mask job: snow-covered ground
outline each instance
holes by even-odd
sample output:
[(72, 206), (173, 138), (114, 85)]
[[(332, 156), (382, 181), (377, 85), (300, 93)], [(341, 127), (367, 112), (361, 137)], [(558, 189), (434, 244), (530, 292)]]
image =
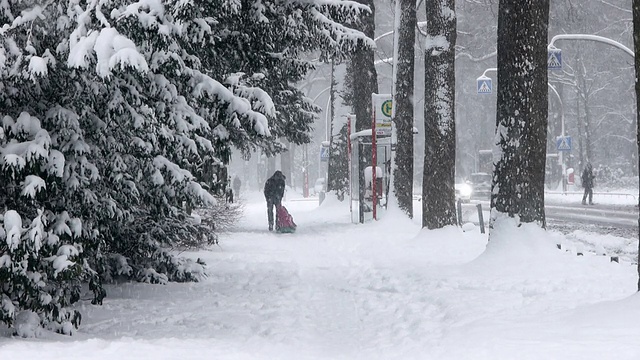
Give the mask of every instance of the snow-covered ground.
[[(264, 199), (257, 192), (240, 197), (245, 204), (245, 215), (237, 229), (222, 239), (219, 247), (186, 254), (207, 261), (209, 278), (199, 283), (156, 285), (134, 283), (109, 286), (104, 306), (93, 306), (86, 300), (78, 306), (84, 314), (81, 329), (71, 337), (48, 333), (35, 340), (0, 336), (1, 359), (384, 359), (640, 359), (640, 296), (636, 294), (637, 274), (631, 263), (611, 263), (609, 257), (588, 253), (578, 257), (570, 246), (558, 251), (556, 244), (571, 245), (571, 240), (558, 233), (545, 232), (532, 226), (515, 227), (508, 219), (497, 223), (491, 242), (471, 225), (466, 233), (457, 227), (434, 231), (420, 230), (419, 219), (409, 220), (392, 211), (378, 222), (355, 226), (349, 222), (348, 204), (328, 198), (322, 206), (291, 193), (284, 202), (299, 224), (296, 234), (279, 234), (267, 232)], [(612, 240), (594, 233), (589, 237), (595, 244)]]

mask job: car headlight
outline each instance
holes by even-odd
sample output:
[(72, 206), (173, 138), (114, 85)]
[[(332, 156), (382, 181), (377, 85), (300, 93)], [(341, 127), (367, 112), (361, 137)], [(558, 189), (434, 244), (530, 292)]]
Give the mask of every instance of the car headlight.
[(459, 187), (460, 194), (462, 197), (466, 197), (471, 196), (473, 190), (471, 186), (467, 184), (464, 184)]

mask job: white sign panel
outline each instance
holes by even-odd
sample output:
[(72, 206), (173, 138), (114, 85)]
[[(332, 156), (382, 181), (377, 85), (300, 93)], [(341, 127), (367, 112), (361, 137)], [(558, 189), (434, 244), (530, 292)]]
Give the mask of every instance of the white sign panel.
[(375, 122), (376, 130), (376, 135), (381, 136), (390, 136), (392, 131), (392, 108), (393, 110), (392, 96), (389, 94), (372, 94), (372, 101), (374, 109)]

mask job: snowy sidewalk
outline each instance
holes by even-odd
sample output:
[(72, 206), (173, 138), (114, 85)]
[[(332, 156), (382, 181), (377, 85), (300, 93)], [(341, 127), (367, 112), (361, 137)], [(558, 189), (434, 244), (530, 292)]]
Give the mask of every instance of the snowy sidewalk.
[(28, 359), (435, 359), (640, 359), (640, 298), (635, 293), (637, 278), (635, 266), (610, 263), (608, 258), (591, 255), (580, 257), (555, 249), (558, 235), (527, 229), (494, 240), (487, 249), (486, 237), (476, 231), (465, 233), (456, 228), (433, 231), (421, 230), (417, 220), (411, 221), (393, 213), (373, 224), (357, 225), (349, 224), (348, 204), (329, 199), (319, 208), (316, 201), (295, 201), (294, 197), (285, 203), (299, 225), (296, 234), (279, 234), (267, 232), (264, 199), (256, 192), (243, 199), (246, 213), (238, 229), (222, 239), (220, 247), (185, 255), (202, 258), (208, 265), (208, 278), (201, 283), (154, 285), (136, 283), (110, 286), (103, 306), (80, 305), (84, 321), (78, 333), (71, 337), (49, 334), (43, 339), (28, 340), (0, 337), (1, 358)]

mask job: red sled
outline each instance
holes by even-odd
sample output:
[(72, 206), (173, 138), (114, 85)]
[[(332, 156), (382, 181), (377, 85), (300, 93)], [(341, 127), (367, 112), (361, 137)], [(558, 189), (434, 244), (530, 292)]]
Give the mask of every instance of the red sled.
[(294, 233), (297, 227), (292, 217), (284, 206), (281, 205), (276, 208), (276, 231), (282, 233)]

